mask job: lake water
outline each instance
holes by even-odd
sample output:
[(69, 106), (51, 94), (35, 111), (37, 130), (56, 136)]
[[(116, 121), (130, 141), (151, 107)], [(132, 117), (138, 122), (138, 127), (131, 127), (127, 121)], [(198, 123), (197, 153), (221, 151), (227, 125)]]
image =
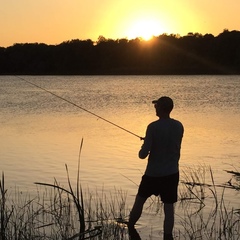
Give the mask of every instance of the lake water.
[[(76, 179), (78, 157), (80, 142), (83, 137), (83, 146), (81, 157), (80, 175), (82, 184), (91, 188), (104, 188), (108, 192), (115, 188), (127, 191), (129, 208), (131, 207), (137, 188), (146, 165), (146, 161), (138, 159), (138, 152), (142, 143), (137, 137), (63, 101), (46, 92), (29, 84), (14, 76), (0, 76), (0, 169), (5, 175), (6, 187), (11, 190), (16, 186), (23, 192), (35, 192), (36, 186), (32, 183), (37, 182), (53, 183), (55, 177), (62, 185), (66, 185), (66, 176), (65, 165), (67, 163), (72, 180)], [(202, 166), (211, 166), (216, 184), (226, 183), (232, 176), (223, 170), (240, 170), (240, 76), (23, 76), (21, 77), (75, 103), (84, 108), (140, 136), (144, 136), (146, 128), (149, 122), (156, 120), (155, 111), (151, 101), (165, 95), (173, 98), (175, 106), (171, 116), (181, 121), (185, 128), (180, 165), (180, 170)], [(232, 205), (239, 208), (239, 202), (235, 192), (231, 190), (226, 193)], [(143, 229), (149, 222), (143, 217), (140, 221), (140, 225)], [(159, 228), (158, 221), (155, 227)]]

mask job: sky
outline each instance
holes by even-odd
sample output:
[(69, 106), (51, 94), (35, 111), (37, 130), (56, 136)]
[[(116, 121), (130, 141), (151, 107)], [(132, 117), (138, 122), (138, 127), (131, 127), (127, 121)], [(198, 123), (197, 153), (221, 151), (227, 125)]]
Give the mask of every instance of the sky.
[(240, 0), (0, 0), (0, 46), (5, 47), (10, 46), (16, 43), (42, 43), (55, 45), (67, 41), (74, 39), (98, 41), (99, 36), (103, 36), (108, 39), (120, 39), (122, 38), (133, 39), (137, 37), (141, 37), (146, 40), (153, 36), (158, 36), (164, 33), (169, 34), (178, 34), (182, 36), (186, 35), (190, 32), (204, 34), (208, 33), (216, 36), (226, 29), (230, 31), (235, 30), (240, 30)]

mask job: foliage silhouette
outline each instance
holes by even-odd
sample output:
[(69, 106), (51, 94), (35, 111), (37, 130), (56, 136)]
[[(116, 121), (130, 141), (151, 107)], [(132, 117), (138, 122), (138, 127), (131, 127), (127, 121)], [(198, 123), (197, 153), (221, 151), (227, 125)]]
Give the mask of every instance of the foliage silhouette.
[(202, 35), (198, 33), (190, 33), (185, 36), (162, 34), (147, 41), (137, 38), (132, 40), (124, 39), (113, 40), (100, 36), (96, 43), (89, 39), (83, 40), (76, 39), (64, 42), (58, 45), (49, 45), (41, 43), (18, 43), (6, 48), (0, 47), (0, 74), (43, 74), (41, 75), (62, 74), (90, 75), (99, 74), (240, 74), (240, 31), (229, 31), (225, 29), (222, 33), (215, 37), (211, 34)]

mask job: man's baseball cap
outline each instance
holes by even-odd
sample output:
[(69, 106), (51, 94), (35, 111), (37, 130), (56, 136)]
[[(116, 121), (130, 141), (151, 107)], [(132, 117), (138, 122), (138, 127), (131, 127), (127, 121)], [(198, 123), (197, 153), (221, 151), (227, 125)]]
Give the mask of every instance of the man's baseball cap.
[(172, 111), (173, 107), (174, 106), (173, 101), (170, 97), (164, 96), (162, 98), (161, 96), (158, 100), (154, 100), (151, 102), (157, 106), (157, 107), (161, 107), (161, 109), (165, 110), (165, 111), (170, 113)]

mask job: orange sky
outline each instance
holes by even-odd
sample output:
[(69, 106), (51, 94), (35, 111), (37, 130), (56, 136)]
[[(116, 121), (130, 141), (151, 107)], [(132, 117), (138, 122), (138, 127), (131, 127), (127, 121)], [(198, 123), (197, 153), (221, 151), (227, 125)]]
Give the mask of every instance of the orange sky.
[(240, 0), (220, 0), (216, 1), (204, 0), (135, 0), (74, 0), (0, 0), (0, 46), (4, 47), (13, 45), (15, 43), (38, 42), (49, 44), (58, 44), (64, 41), (75, 39), (90, 39), (94, 41), (101, 35), (107, 38), (117, 39), (118, 38), (132, 38), (141, 37), (148, 38), (153, 35), (157, 36), (163, 33), (185, 35), (189, 32), (197, 32), (202, 34), (209, 33), (217, 35), (225, 29), (232, 30), (240, 30)]

